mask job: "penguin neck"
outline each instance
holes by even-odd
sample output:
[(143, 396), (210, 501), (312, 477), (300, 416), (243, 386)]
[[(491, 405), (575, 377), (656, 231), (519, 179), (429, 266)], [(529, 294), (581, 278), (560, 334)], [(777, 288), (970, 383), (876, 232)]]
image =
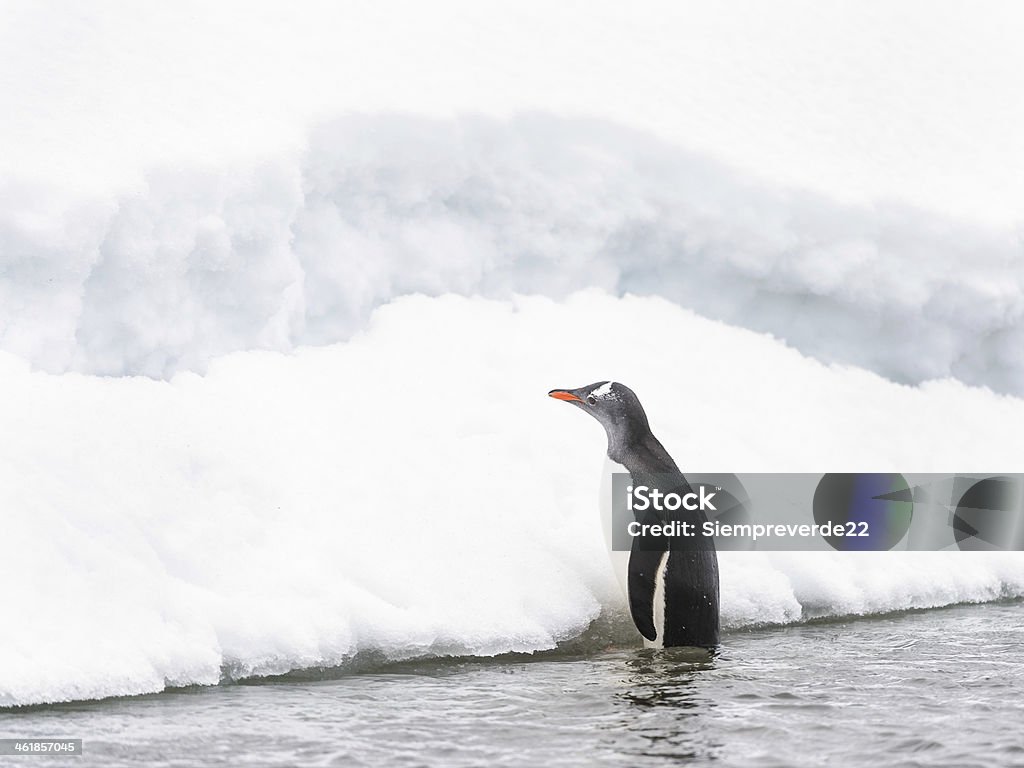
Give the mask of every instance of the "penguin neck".
[(609, 435), (608, 456), (611, 460), (625, 467), (635, 481), (639, 482), (651, 475), (669, 476), (682, 474), (675, 462), (659, 441), (648, 429), (643, 432), (632, 436), (624, 436), (616, 439)]

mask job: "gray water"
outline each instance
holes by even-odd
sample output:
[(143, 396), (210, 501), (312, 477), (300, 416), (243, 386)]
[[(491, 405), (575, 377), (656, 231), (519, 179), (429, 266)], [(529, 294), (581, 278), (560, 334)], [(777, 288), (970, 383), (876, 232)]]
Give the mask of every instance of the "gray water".
[(539, 657), (442, 660), (397, 664), (323, 680), (289, 680), (176, 690), (147, 696), (0, 711), (1, 736), (83, 738), (84, 754), (79, 757), (7, 757), (5, 765), (139, 766), (485, 766), (670, 765), (682, 759), (720, 765), (1024, 766), (1024, 666), (1021, 661), (1024, 602), (969, 606), (730, 633), (715, 658), (703, 658), (687, 652), (613, 648), (584, 655), (554, 653)]

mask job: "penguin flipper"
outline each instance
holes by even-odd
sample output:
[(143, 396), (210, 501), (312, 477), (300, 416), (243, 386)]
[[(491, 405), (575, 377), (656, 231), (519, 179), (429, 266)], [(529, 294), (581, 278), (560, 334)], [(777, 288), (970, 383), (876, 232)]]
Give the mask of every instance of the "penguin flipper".
[(658, 638), (654, 620), (654, 598), (657, 574), (665, 551), (640, 549), (641, 538), (636, 538), (630, 554), (628, 568), (628, 592), (630, 612), (635, 625), (641, 634), (648, 640), (653, 642)]

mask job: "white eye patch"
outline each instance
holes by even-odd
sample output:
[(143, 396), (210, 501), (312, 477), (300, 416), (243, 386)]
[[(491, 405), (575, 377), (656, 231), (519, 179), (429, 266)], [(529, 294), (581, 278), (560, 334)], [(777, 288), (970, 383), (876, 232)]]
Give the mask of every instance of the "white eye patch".
[(607, 381), (589, 394), (596, 398), (603, 398), (610, 395), (613, 382)]

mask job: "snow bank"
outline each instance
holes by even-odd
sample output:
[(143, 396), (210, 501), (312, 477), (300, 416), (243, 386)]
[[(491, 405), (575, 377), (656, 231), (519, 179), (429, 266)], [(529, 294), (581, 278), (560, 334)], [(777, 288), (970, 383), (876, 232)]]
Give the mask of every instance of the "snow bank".
[(949, 377), (1007, 392), (1024, 393), (1024, 260), (1019, 233), (1011, 227), (984, 229), (892, 204), (861, 208), (839, 205), (821, 196), (765, 186), (637, 132), (594, 121), (572, 121), (534, 115), (506, 121), (475, 119), (448, 121), (398, 116), (346, 118), (314, 131), (303, 159), (228, 170), (168, 170), (150, 175), (145, 191), (110, 204), (69, 208), (60, 218), (50, 214), (51, 197), (34, 198), (21, 189), (0, 190), (0, 346), (47, 370), (168, 378), (182, 370), (202, 371), (214, 356), (250, 348), (280, 350), (347, 339), (363, 327), (373, 309), (401, 295), (454, 293), (506, 298), (517, 292), (561, 297), (581, 288), (661, 296), (717, 320), (772, 333), (820, 360), (857, 364), (904, 383)]
[[(1019, 458), (1008, 451), (1024, 428), (1024, 402), (948, 381), (909, 389), (860, 370), (825, 366), (763, 335), (703, 319), (664, 300), (585, 293), (561, 303), (538, 297), (501, 302), (452, 296), (403, 298), (376, 311), (367, 329), (343, 344), (282, 353), (244, 352), (213, 360), (205, 376), (182, 372), (169, 381), (31, 372), (27, 363), (0, 352), (0, 503), (5, 521), (0, 576), (7, 619), (0, 625), (0, 703), (21, 704), (157, 691), (166, 686), (340, 663), (364, 649), (397, 659), (426, 654), (488, 654), (544, 649), (577, 636), (603, 611), (618, 616), (625, 609), (604, 550), (597, 503), (605, 440), (599, 426), (545, 395), (548, 389), (615, 377), (640, 393), (657, 433), (683, 467), (742, 472), (783, 470), (1020, 471)], [(949, 553), (729, 555), (723, 557), (723, 619), (727, 628), (829, 615), (883, 611), (1024, 595), (1024, 559), (1016, 554), (1000, 557)]]

